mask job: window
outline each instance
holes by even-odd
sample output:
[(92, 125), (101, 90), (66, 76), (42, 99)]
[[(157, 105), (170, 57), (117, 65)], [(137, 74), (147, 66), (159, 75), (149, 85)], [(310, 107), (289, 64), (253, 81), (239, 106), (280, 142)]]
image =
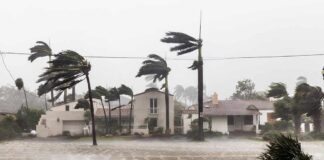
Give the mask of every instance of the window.
[(251, 115), (247, 115), (245, 116), (244, 117), (244, 124), (247, 125), (253, 125), (253, 116)]
[(234, 125), (234, 116), (231, 116), (231, 115), (227, 117), (227, 121), (228, 125)]
[(157, 98), (150, 98), (150, 113), (157, 113)]

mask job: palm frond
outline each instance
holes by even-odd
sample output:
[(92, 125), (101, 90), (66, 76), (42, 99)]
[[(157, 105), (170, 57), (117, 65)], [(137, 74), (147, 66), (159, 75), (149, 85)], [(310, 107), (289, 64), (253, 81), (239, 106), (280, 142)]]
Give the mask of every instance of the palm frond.
[(193, 42), (198, 42), (198, 40), (184, 33), (178, 32), (167, 32), (166, 35), (166, 37), (161, 39), (162, 42), (167, 43), (183, 43), (192, 41)]
[(199, 65), (199, 62), (195, 60), (191, 66), (187, 68), (194, 70), (198, 69)]
[(19, 91), (20, 90), (24, 87), (24, 84), (22, 78), (18, 78), (15, 80), (15, 84)]
[(267, 97), (280, 98), (288, 95), (286, 88), (286, 85), (283, 83), (273, 83), (269, 86), (270, 88), (270, 90), (268, 90)]
[(84, 99), (79, 99), (77, 103), (74, 108), (77, 109), (81, 109), (82, 107), (85, 111), (86, 110), (90, 108), (90, 104), (88, 100)]
[(52, 51), (48, 44), (44, 43), (46, 42), (40, 41), (36, 41), (37, 45), (33, 46), (35, 47), (30, 48), (30, 50), (32, 54), (32, 55), (29, 56), (28, 59), (29, 60), (32, 62), (36, 59), (41, 57), (50, 56), (52, 55)]
[(122, 95), (127, 95), (131, 97), (133, 96), (133, 92), (131, 88), (123, 84), (118, 88), (118, 91), (121, 96)]

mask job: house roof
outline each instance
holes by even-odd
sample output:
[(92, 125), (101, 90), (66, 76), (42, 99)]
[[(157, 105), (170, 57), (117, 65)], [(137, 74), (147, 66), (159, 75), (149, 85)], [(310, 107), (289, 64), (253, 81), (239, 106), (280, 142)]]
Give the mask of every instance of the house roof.
[[(130, 108), (126, 106), (125, 108), (121, 108), (121, 116), (124, 117), (129, 117), (130, 112)], [(98, 117), (104, 117), (104, 110), (102, 108), (98, 108), (95, 113), (95, 116)], [(118, 117), (119, 117), (119, 109), (114, 109), (116, 110), (111, 110), (111, 115), (113, 118)], [(108, 117), (109, 111), (109, 110), (110, 109), (106, 108), (105, 109), (107, 115)]]
[[(204, 103), (204, 108), (203, 115), (209, 116), (216, 115), (248, 115), (259, 114), (259, 110), (264, 110), (273, 109), (273, 102), (268, 101), (248, 100), (250, 101), (240, 100), (221, 100), (217, 102), (219, 103), (217, 104), (213, 104), (212, 101), (208, 101)], [(190, 114), (197, 113), (197, 105), (194, 105), (190, 108), (194, 108), (196, 109), (191, 109), (183, 110), (184, 115), (185, 114)]]
[[(155, 92), (164, 94), (166, 93), (161, 91), (157, 88), (149, 88), (147, 89), (143, 92), (136, 94), (133, 96), (138, 96), (144, 94), (152, 92)], [(169, 93), (170, 96), (172, 96), (174, 95)]]

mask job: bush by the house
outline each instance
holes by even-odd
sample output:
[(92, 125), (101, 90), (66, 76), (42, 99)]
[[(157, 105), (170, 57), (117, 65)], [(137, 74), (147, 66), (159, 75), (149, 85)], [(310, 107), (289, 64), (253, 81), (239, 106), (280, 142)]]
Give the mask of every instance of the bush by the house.
[(293, 127), (291, 122), (287, 121), (274, 121), (276, 122), (267, 123), (259, 128), (261, 129), (261, 134), (263, 134), (270, 131), (288, 131), (292, 130)]
[(270, 141), (274, 139), (276, 137), (281, 134), (279, 131), (272, 130), (267, 132), (266, 132), (262, 135), (262, 139), (266, 141)]
[(63, 131), (62, 135), (65, 136), (70, 137), (71, 135), (70, 131)]
[(209, 131), (208, 131), (204, 133), (205, 135), (205, 137), (219, 137), (225, 135), (221, 132)]
[(20, 135), (20, 133), (21, 129), (19, 127), (16, 122), (16, 120), (14, 116), (9, 116), (7, 115), (0, 123), (0, 140), (9, 139), (14, 138)]
[(31, 109), (23, 107), (17, 112), (16, 116), (19, 127), (28, 132), (31, 130), (35, 130), (39, 120), (42, 114), (44, 114), (44, 111), (42, 110), (35, 109)]

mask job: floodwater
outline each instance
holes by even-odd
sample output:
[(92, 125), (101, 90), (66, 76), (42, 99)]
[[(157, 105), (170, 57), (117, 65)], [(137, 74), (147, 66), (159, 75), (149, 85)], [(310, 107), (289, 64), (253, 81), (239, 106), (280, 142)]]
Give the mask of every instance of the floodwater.
[[(98, 139), (98, 146), (91, 146), (91, 139), (79, 140), (64, 140), (55, 138), (43, 139), (34, 138), (36, 139), (18, 140), (9, 141), (0, 143), (0, 160), (201, 160), (255, 160), (258, 155), (262, 152), (265, 147), (266, 143), (261, 141), (240, 138), (230, 139), (225, 138), (207, 139), (206, 142), (192, 142), (185, 139), (148, 139), (126, 140), (121, 139), (115, 140), (104, 140)], [(308, 142), (302, 142), (302, 147), (304, 151), (313, 155), (314, 155), (314, 160), (324, 160), (324, 141), (310, 141)]]

